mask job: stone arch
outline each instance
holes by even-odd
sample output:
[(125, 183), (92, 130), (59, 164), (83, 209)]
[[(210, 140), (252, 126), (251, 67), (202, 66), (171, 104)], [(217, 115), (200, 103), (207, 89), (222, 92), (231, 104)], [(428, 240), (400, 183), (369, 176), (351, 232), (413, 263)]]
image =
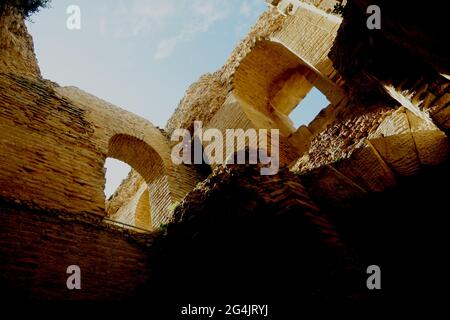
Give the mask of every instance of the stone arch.
[[(95, 213), (112, 216), (122, 208), (132, 208), (135, 215), (136, 206), (144, 188), (143, 184), (147, 184), (151, 206), (151, 219), (153, 227), (169, 221), (171, 214), (168, 209), (173, 203), (180, 202), (188, 192), (192, 190), (200, 179), (193, 168), (183, 165), (174, 165), (171, 159), (171, 143), (163, 131), (155, 126), (149, 121), (124, 110), (74, 87), (60, 87), (56, 89), (59, 95), (71, 101), (84, 110), (86, 122), (90, 124), (93, 129), (90, 135), (90, 140), (94, 145), (98, 157), (89, 159), (89, 164), (79, 181), (89, 181), (90, 194), (86, 189), (86, 198), (95, 196), (95, 204), (98, 209)], [(111, 211), (106, 212), (104, 189), (105, 182), (104, 165), (107, 157), (115, 158), (128, 164), (143, 177), (139, 179), (132, 175), (134, 180), (130, 182), (121, 200), (107, 206)], [(126, 222), (133, 225), (134, 217), (129, 217)], [(80, 156), (79, 161), (84, 160)]]
[(145, 181), (148, 186), (136, 200), (138, 202), (131, 207), (132, 213), (130, 219), (133, 224), (139, 227), (145, 227), (149, 230), (152, 226), (151, 221), (155, 221), (155, 224), (162, 223), (165, 219), (168, 207), (174, 202), (180, 200), (175, 198), (171, 191), (170, 182), (161, 156), (148, 144), (142, 140), (136, 137), (124, 134), (117, 134), (110, 138), (107, 156), (124, 162), (130, 165)]
[(257, 127), (275, 127), (280, 129), (281, 135), (288, 137), (296, 130), (290, 125), (289, 114), (314, 86), (323, 93), (332, 104), (338, 104), (343, 98), (343, 93), (340, 87), (336, 85), (311, 64), (293, 52), (286, 46), (279, 42), (268, 40), (262, 40), (257, 42), (249, 53), (243, 58), (234, 75), (234, 94), (252, 123)]
[(163, 161), (157, 152), (148, 144), (139, 138), (125, 134), (117, 134), (110, 139), (107, 156), (124, 162), (128, 164), (140, 174), (148, 184), (150, 184), (161, 175), (165, 175), (165, 169)]

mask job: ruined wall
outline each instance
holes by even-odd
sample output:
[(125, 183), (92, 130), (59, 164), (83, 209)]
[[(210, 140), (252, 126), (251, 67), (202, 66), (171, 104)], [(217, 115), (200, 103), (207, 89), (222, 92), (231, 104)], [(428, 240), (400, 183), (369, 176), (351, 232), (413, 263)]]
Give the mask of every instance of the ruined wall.
[[(68, 301), (81, 300), (110, 301), (114, 300), (125, 301), (138, 298), (141, 289), (150, 278), (150, 265), (147, 246), (152, 240), (151, 236), (137, 235), (130, 231), (122, 230), (102, 224), (100, 220), (88, 215), (74, 215), (69, 213), (33, 211), (24, 206), (2, 202), (0, 213), (1, 222), (0, 229), (0, 285), (3, 293), (8, 293), (6, 299), (24, 302), (28, 300), (39, 301)], [(78, 265), (81, 270), (81, 290), (68, 290), (66, 284), (68, 276), (66, 270), (69, 265)]]
[[(284, 16), (275, 8), (270, 8), (263, 14), (247, 36), (236, 48), (222, 68), (213, 74), (204, 75), (190, 87), (174, 114), (169, 120), (166, 126), (166, 130), (169, 134), (176, 128), (191, 128), (193, 120), (201, 120), (206, 124), (222, 106), (230, 92), (235, 89), (234, 76), (243, 59), (253, 52), (256, 43), (262, 39), (270, 39), (275, 42), (279, 42), (309, 64), (333, 82), (341, 84), (340, 79), (328, 58), (328, 54), (340, 24), (340, 18), (326, 13), (308, 4), (304, 4), (297, 11), (295, 15), (289, 16)], [(253, 81), (261, 76), (254, 74)], [(263, 59), (254, 63), (264, 63)], [(273, 59), (269, 62), (274, 63)]]
[(274, 8), (263, 13), (246, 38), (239, 43), (223, 67), (218, 71), (212, 74), (208, 74), (203, 76), (187, 90), (185, 97), (182, 100), (173, 115), (168, 121), (165, 128), (169, 135), (174, 129), (181, 128), (186, 128), (190, 129), (194, 120), (200, 120), (207, 123), (222, 105), (230, 92), (233, 88), (231, 81), (231, 77), (243, 56), (249, 51), (255, 39), (266, 37), (281, 27), (285, 18)]
[[(254, 127), (259, 128), (279, 128), (282, 136), (289, 136), (298, 128), (294, 128), (292, 122), (288, 117), (310, 90), (315, 87), (323, 93), (330, 102), (330, 109), (337, 109), (341, 104), (345, 104), (345, 92), (335, 83), (324, 75), (307, 61), (303, 60), (283, 44), (276, 41), (258, 41), (247, 56), (242, 60), (233, 78), (235, 88), (234, 93), (246, 112)], [(317, 120), (309, 126), (314, 134), (317, 130)]]
[[(127, 161), (134, 167), (149, 184), (152, 179), (151, 175), (155, 173), (157, 177), (166, 176), (171, 189), (171, 194), (175, 200), (180, 199), (196, 185), (197, 173), (193, 169), (186, 166), (176, 166), (172, 163), (171, 156), (171, 144), (162, 132), (148, 121), (123, 110), (107, 102), (78, 89), (77, 88), (57, 88), (60, 94), (83, 106), (89, 110), (88, 115), (90, 121), (98, 125), (98, 129), (94, 131), (94, 138), (97, 142), (98, 146), (104, 155), (114, 157), (114, 150), (109, 150), (115, 143), (111, 143), (111, 139), (118, 135), (123, 135), (126, 139), (121, 141), (117, 147), (121, 154), (127, 157)], [(149, 157), (142, 157), (142, 147), (145, 147), (150, 152)], [(164, 167), (163, 173), (160, 167), (153, 170), (149, 166), (156, 163)], [(132, 150), (133, 154), (129, 154)]]
[[(392, 187), (396, 184), (396, 173), (386, 162), (367, 137), (376, 132), (382, 123), (394, 112), (393, 108), (378, 106), (367, 107), (363, 105), (358, 113), (342, 118), (331, 125), (312, 139), (309, 149), (297, 162), (291, 169), (301, 174), (303, 182), (311, 192), (322, 204), (331, 203), (335, 205), (340, 204), (350, 199), (357, 199), (370, 192), (380, 192)], [(396, 153), (395, 146), (387, 144), (388, 152)], [(415, 154), (416, 150), (407, 150)]]
[[(113, 195), (106, 201), (106, 211), (110, 219), (130, 225), (136, 225), (135, 218), (138, 204), (143, 193), (148, 190), (148, 186), (144, 179), (135, 171), (132, 169), (126, 179), (124, 179)], [(148, 214), (150, 219), (151, 216), (150, 206), (148, 212)], [(151, 223), (147, 227), (151, 230)]]
[[(290, 165), (309, 148), (309, 143), (314, 136), (326, 128), (347, 105), (346, 94), (341, 88), (343, 81), (332, 65), (328, 55), (341, 21), (340, 17), (329, 14), (335, 2), (331, 1), (317, 1), (312, 4), (300, 2), (295, 14), (285, 16), (275, 8), (269, 8), (259, 19), (246, 38), (238, 45), (222, 68), (213, 74), (207, 74), (203, 76), (187, 90), (186, 94), (166, 126), (168, 136), (175, 128), (186, 128), (193, 131), (193, 120), (202, 120), (204, 128), (216, 128), (225, 132), (226, 129), (266, 129), (275, 128), (280, 129), (280, 165)], [(314, 85), (325, 94), (331, 103), (307, 128), (309, 135), (306, 140), (301, 139), (304, 129), (294, 128), (288, 116), (300, 99), (306, 95)], [(288, 82), (295, 74), (302, 79), (302, 91), (295, 98), (291, 97), (292, 89), (299, 85), (298, 81), (289, 87)], [(134, 208), (138, 195), (134, 194), (133, 201), (127, 205), (126, 216), (130, 217), (129, 208)], [(133, 177), (132, 185), (138, 185), (140, 181)], [(231, 155), (225, 153), (224, 160)], [(246, 146), (235, 145), (240, 149)]]
[[(449, 142), (445, 132), (448, 119), (448, 79), (432, 70), (426, 61), (421, 61), (406, 49), (411, 44), (400, 44), (391, 39), (399, 35), (388, 27), (379, 31), (369, 31), (365, 26), (366, 16), (362, 6), (351, 1), (344, 15), (344, 21), (329, 56), (345, 79), (344, 88), (349, 94), (348, 108), (340, 110), (338, 117), (312, 140), (309, 149), (297, 162), (293, 169), (298, 171), (303, 175), (305, 183), (323, 203), (327, 202), (338, 203), (345, 199), (358, 197), (368, 192), (380, 192), (395, 185), (401, 177), (417, 175), (428, 166), (445, 162), (449, 154)], [(391, 25), (396, 21), (389, 11), (393, 6), (382, 7), (387, 10), (386, 24)], [(347, 54), (352, 50), (357, 53), (357, 58)]]
[[(445, 130), (450, 130), (449, 84), (447, 75), (436, 72), (436, 63), (411, 64), (429, 57), (428, 50), (420, 50), (417, 58), (406, 55), (409, 45), (398, 45), (399, 35), (387, 33), (380, 37), (354, 38), (352, 24), (340, 29), (341, 18), (329, 14), (335, 1), (298, 1), (295, 13), (283, 15), (274, 7), (264, 13), (250, 33), (238, 46), (220, 71), (203, 76), (191, 86), (163, 132), (148, 121), (124, 111), (77, 88), (60, 86), (41, 79), (32, 48), (32, 43), (22, 21), (13, 13), (0, 17), (2, 48), (0, 59), (0, 188), (1, 195), (0, 280), (2, 286), (13, 289), (13, 298), (86, 300), (95, 299), (125, 299), (138, 296), (140, 287), (146, 286), (153, 271), (146, 248), (153, 241), (148, 232), (136, 233), (104, 224), (103, 217), (150, 230), (170, 221), (174, 204), (184, 199), (156, 249), (158, 278), (150, 288), (164, 288), (163, 297), (186, 297), (195, 285), (207, 291), (219, 281), (230, 290), (243, 283), (249, 286), (238, 294), (285, 293), (300, 289), (305, 297), (314, 299), (317, 287), (326, 292), (325, 297), (352, 297), (356, 287), (340, 283), (356, 265), (352, 254), (329, 218), (319, 207), (338, 208), (373, 194), (383, 194), (401, 182), (447, 160), (450, 148)], [(280, 158), (282, 165), (291, 165), (295, 175), (284, 167), (278, 175), (262, 177), (256, 167), (245, 166), (222, 167), (194, 189), (201, 176), (193, 167), (172, 165), (170, 154), (172, 144), (167, 138), (175, 128), (192, 128), (193, 120), (202, 120), (205, 127), (222, 129), (281, 128)], [(288, 119), (289, 113), (314, 85), (332, 102), (307, 126), (293, 128)], [(128, 162), (134, 169), (105, 206), (104, 193), (104, 161), (107, 156)], [(67, 292), (65, 268), (71, 264), (79, 264), (83, 273), (82, 291)], [(345, 39), (361, 41), (354, 67), (355, 52)], [(363, 55), (372, 50), (373, 41), (381, 41), (370, 60)], [(376, 55), (388, 47), (382, 58), (394, 57), (386, 66)], [(387, 202), (378, 204), (371, 217), (384, 210)], [(379, 226), (389, 226), (392, 220), (385, 216)], [(356, 225), (347, 240), (354, 244), (352, 236), (361, 225)], [(399, 71), (395, 69), (399, 57), (405, 56)], [(373, 203), (368, 201), (358, 213), (365, 212)], [(388, 213), (394, 215), (403, 209), (400, 205)], [(414, 202), (407, 200), (408, 208), (414, 212)], [(402, 221), (398, 217), (395, 228), (402, 229)], [(267, 274), (275, 274), (266, 287)], [(302, 261), (294, 254), (300, 247)], [(339, 36), (329, 54), (339, 28)], [(230, 250), (237, 255), (228, 260)], [(374, 66), (384, 71), (374, 73)], [(404, 199), (409, 193), (398, 193)]]
[(450, 81), (446, 78), (440, 75), (436, 75), (433, 78), (419, 81), (413, 85), (406, 83), (400, 84), (397, 89), (397, 92), (401, 92), (404, 97), (406, 96), (413, 106), (431, 116), (431, 118), (437, 126), (448, 133), (450, 129)]
[(41, 75), (33, 47), (33, 42), (32, 38), (28, 33), (23, 17), (13, 8), (7, 5), (2, 13), (0, 11), (0, 53), (0, 72), (11, 72), (25, 76), (34, 77), (40, 77)]
[(363, 144), (365, 139), (372, 133), (376, 131), (378, 127), (385, 117), (393, 112), (394, 108), (379, 106), (371, 106), (373, 107), (364, 106), (364, 108), (360, 107), (359, 110), (352, 110), (355, 112), (349, 117), (341, 121), (337, 121), (325, 130), (320, 132), (312, 141), (307, 154), (300, 159), (297, 165), (304, 170), (312, 169), (349, 157), (353, 151)]
[(449, 158), (450, 146), (447, 135), (432, 123), (417, 116), (403, 107), (396, 108), (378, 107), (374, 106), (360, 114), (356, 114), (340, 122), (335, 123), (312, 140), (310, 148), (297, 162), (292, 168), (304, 177), (304, 183), (323, 203), (330, 202), (335, 204), (350, 199), (357, 198), (367, 193), (384, 191), (396, 185), (399, 178), (417, 175), (428, 166), (442, 164)]
[[(203, 120), (204, 127), (221, 129), (234, 128), (280, 129), (281, 165), (288, 165), (305, 151), (307, 147), (298, 142), (291, 144), (290, 136), (297, 132), (288, 116), (295, 106), (294, 100), (305, 96), (314, 85), (325, 94), (333, 104), (326, 113), (326, 120), (322, 114), (312, 126), (310, 131), (313, 136), (331, 122), (336, 113), (335, 109), (344, 108), (346, 104), (344, 91), (340, 89), (342, 80), (333, 67), (328, 55), (341, 20), (336, 16), (327, 13), (309, 4), (300, 2), (295, 14), (284, 16), (275, 8), (271, 8), (261, 16), (247, 37), (239, 44), (223, 67), (215, 73), (202, 76), (199, 81), (191, 86), (172, 117), (168, 122), (166, 128), (168, 134), (177, 127), (192, 129), (193, 120)], [(295, 72), (303, 78), (304, 91), (297, 97), (286, 97), (279, 94), (288, 80)], [(282, 102), (286, 104), (286, 99), (290, 99), (290, 106), (281, 107)], [(233, 121), (229, 116), (231, 109), (235, 116)]]
[[(346, 84), (328, 56), (341, 22), (341, 17), (329, 14), (334, 2), (330, 1), (299, 1), (294, 14), (283, 15), (274, 7), (263, 14), (249, 34), (236, 48), (224, 66), (218, 71), (204, 76), (189, 89), (166, 127), (166, 134), (146, 121), (76, 88), (63, 88), (39, 78), (38, 72), (27, 71), (28, 78), (10, 74), (16, 67), (4, 63), (0, 84), (2, 88), (2, 126), (9, 136), (10, 142), (19, 137), (15, 143), (2, 142), (2, 197), (39, 207), (77, 212), (90, 212), (105, 216), (103, 188), (104, 184), (103, 164), (106, 157), (114, 157), (129, 163), (136, 170), (107, 203), (106, 209), (108, 217), (136, 226), (138, 212), (145, 208), (140, 201), (145, 192), (149, 192), (148, 216), (152, 227), (157, 227), (170, 219), (169, 207), (182, 199), (201, 178), (195, 169), (185, 166), (173, 166), (170, 157), (171, 144), (167, 138), (173, 129), (180, 127), (192, 129), (192, 120), (203, 120), (205, 128), (242, 128), (279, 128), (282, 135), (280, 142), (281, 165), (296, 163), (293, 169), (306, 172), (353, 157), (363, 150), (374, 151), (368, 153), (382, 172), (393, 172), (403, 174), (416, 171), (417, 163), (440, 162), (445, 157), (446, 147), (440, 142), (444, 136), (436, 127), (427, 124), (428, 112), (441, 129), (448, 125), (448, 85), (443, 77), (427, 78), (414, 84), (383, 81), (379, 86), (396, 99), (398, 103), (384, 99), (371, 103), (348, 96), (348, 86), (353, 84), (348, 72), (341, 70), (350, 83)], [(396, 156), (388, 153), (390, 149), (380, 143), (380, 125), (399, 107), (399, 103), (414, 112), (421, 119), (416, 130), (410, 114), (408, 130), (414, 133), (416, 148), (410, 148), (409, 159), (414, 149), (423, 155), (404, 168), (397, 164)], [(332, 102), (307, 126), (294, 129), (288, 117), (293, 108), (314, 85)], [(1, 33), (12, 38), (15, 34), (22, 42), (26, 52), (34, 53), (22, 21), (12, 14), (1, 17), (7, 28)], [(37, 65), (28, 53), (12, 59), (31, 66)], [(364, 189), (380, 189), (369, 184)], [(342, 69), (342, 63), (334, 59), (337, 66)], [(442, 146), (443, 152), (439, 153), (437, 146)], [(429, 143), (429, 149), (420, 148)], [(333, 50), (331, 57), (337, 58)]]
[(155, 223), (159, 225), (170, 218), (167, 209), (173, 202), (181, 200), (195, 185), (199, 179), (196, 171), (185, 166), (173, 166), (170, 156), (171, 146), (166, 136), (148, 121), (73, 87), (61, 88), (56, 84), (41, 78), (34, 53), (32, 40), (26, 29), (22, 16), (8, 6), (0, 17), (1, 52), (0, 57), (0, 124), (3, 138), (0, 142), (0, 195), (5, 199), (48, 210), (60, 210), (76, 213), (88, 213), (106, 216), (104, 188), (105, 182), (104, 162), (107, 157), (113, 157), (126, 162), (139, 172), (149, 186)]
[[(362, 0), (349, 2), (344, 13), (344, 20), (330, 54), (336, 68), (346, 80), (351, 95), (369, 98), (386, 94), (418, 116), (425, 119), (433, 119), (436, 125), (447, 131), (445, 124), (448, 120), (448, 111), (444, 111), (448, 103), (449, 63), (441, 33), (444, 29), (443, 22), (447, 11), (443, 8), (437, 12), (430, 6), (421, 6), (413, 5), (406, 1), (374, 1), (383, 9), (383, 22), (381, 30), (369, 30), (365, 27), (366, 19), (365, 9), (369, 2)], [(353, 51), (353, 56), (345, 55), (348, 51)], [(438, 117), (435, 113), (441, 113)]]
[(164, 237), (156, 243), (155, 268), (155, 281), (151, 285), (152, 292), (166, 310), (172, 310), (177, 305), (186, 303), (190, 300), (222, 300), (232, 296), (237, 300), (246, 298), (267, 299), (277, 306), (278, 312), (284, 307), (290, 310), (296, 307), (294, 300), (324, 302), (329, 299), (336, 301), (352, 301), (352, 294), (359, 294), (359, 287), (353, 276), (358, 273), (358, 265), (346, 244), (341, 241), (339, 234), (330, 223), (326, 212), (322, 212), (311, 199), (308, 192), (299, 182), (298, 178), (286, 169), (273, 176), (261, 176), (258, 166), (235, 165), (216, 169), (211, 177), (200, 184), (175, 211), (175, 220), (168, 227)]
[[(147, 121), (73, 88), (61, 88), (38, 78), (24, 78), (18, 75), (0, 74), (1, 101), (0, 120), (3, 136), (0, 146), (1, 175), (0, 180), (2, 197), (41, 208), (62, 210), (76, 213), (83, 212), (105, 215), (104, 176), (104, 160), (109, 156), (118, 158), (127, 162), (141, 172), (150, 186), (154, 183), (154, 212), (159, 214), (155, 221), (167, 219), (167, 208), (170, 204), (183, 198), (197, 182), (196, 172), (184, 166), (173, 167), (170, 157), (170, 145), (165, 136)], [(126, 139), (125, 143), (112, 139), (121, 133)]]
[[(2, 136), (0, 143), (0, 215), (2, 222), (0, 228), (0, 284), (3, 302), (18, 301), (93, 300), (99, 301), (124, 300), (138, 297), (140, 288), (149, 280), (149, 273), (139, 272), (150, 268), (146, 248), (152, 236), (139, 235), (101, 222), (105, 214), (104, 183), (104, 162), (108, 149), (108, 136), (99, 137), (104, 133), (103, 126), (114, 126), (114, 120), (100, 124), (89, 118), (90, 108), (64, 97), (56, 91), (57, 85), (42, 79), (33, 50), (32, 40), (26, 29), (22, 16), (7, 7), (0, 17), (0, 129)], [(77, 265), (81, 267), (82, 290), (69, 291), (66, 285), (67, 275), (66, 270), (69, 265)], [(131, 125), (143, 120), (135, 117)]]
[(86, 119), (86, 111), (56, 94), (50, 83), (36, 79), (24, 78), (19, 75), (0, 74), (0, 125), (3, 137), (0, 143), (0, 191), (3, 198), (42, 208), (78, 212), (88, 212), (104, 215), (104, 203), (103, 184), (104, 178), (102, 156), (92, 139), (93, 127)]

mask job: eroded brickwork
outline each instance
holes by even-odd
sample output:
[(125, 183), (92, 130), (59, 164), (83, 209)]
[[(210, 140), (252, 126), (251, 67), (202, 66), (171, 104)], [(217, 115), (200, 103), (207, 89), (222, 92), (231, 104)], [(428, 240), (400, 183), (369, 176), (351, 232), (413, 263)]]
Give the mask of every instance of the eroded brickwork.
[[(266, 212), (277, 224), (279, 217), (289, 217), (280, 226), (300, 230), (291, 221), (301, 222), (301, 230), (320, 234), (317, 248), (327, 247), (348, 258), (345, 246), (320, 210), (322, 206), (332, 207), (393, 188), (403, 179), (421, 174), (424, 169), (446, 162), (450, 149), (447, 134), (450, 128), (450, 89), (448, 75), (434, 70), (424, 63), (406, 56), (405, 63), (418, 62), (412, 78), (401, 72), (390, 72), (391, 64), (386, 72), (376, 72), (382, 64), (376, 54), (368, 60), (373, 66), (361, 61), (370, 50), (369, 43), (380, 41), (379, 37), (364, 39), (364, 32), (353, 38), (352, 27), (330, 12), (337, 1), (330, 0), (298, 1), (293, 11), (271, 6), (259, 19), (246, 38), (241, 41), (220, 70), (203, 76), (189, 88), (163, 131), (150, 122), (74, 87), (62, 87), (41, 78), (29, 35), (21, 16), (9, 7), (0, 18), (0, 141), (0, 215), (4, 222), (0, 227), (0, 281), (18, 297), (61, 300), (122, 299), (139, 296), (141, 286), (149, 283), (152, 267), (146, 249), (157, 232), (150, 233), (170, 222), (169, 231), (187, 227), (186, 242), (202, 248), (217, 215), (206, 216), (208, 212), (219, 213), (219, 220), (240, 231), (235, 218), (251, 225), (254, 220), (247, 218), (256, 212)], [(204, 177), (194, 165), (174, 165), (170, 157), (173, 144), (169, 137), (175, 129), (186, 128), (192, 131), (194, 120), (202, 120), (204, 129), (280, 129), (280, 174), (268, 177), (255, 176), (253, 167), (215, 168), (215, 173), (198, 185)], [(331, 102), (308, 124), (296, 129), (288, 116), (314, 86)], [(133, 169), (110, 199), (104, 199), (104, 163), (107, 156), (129, 163)], [(83, 291), (67, 292), (65, 267), (72, 264), (79, 264), (83, 273)], [(363, 44), (357, 48), (358, 70), (352, 70), (353, 52), (344, 41), (345, 35)], [(387, 33), (379, 36), (398, 40), (388, 46), (397, 58), (406, 52), (399, 49), (398, 36)], [(198, 216), (204, 237), (199, 240), (195, 222)], [(176, 272), (186, 260), (177, 261), (169, 266)], [(223, 206), (219, 208), (210, 199), (221, 199)], [(274, 241), (286, 240), (281, 231)], [(315, 256), (314, 250), (304, 245), (305, 250)], [(240, 211), (238, 215), (225, 216), (234, 210)], [(172, 248), (176, 251), (184, 247), (183, 243)], [(230, 232), (222, 224), (216, 229)], [(427, 51), (421, 50), (420, 57), (427, 57)], [(247, 147), (244, 143), (237, 146), (239, 151)], [(356, 13), (348, 10), (347, 17)], [(133, 225), (142, 229), (132, 231)], [(302, 238), (299, 244), (309, 243)]]
[(36, 57), (34, 53), (32, 37), (28, 34), (23, 17), (9, 6), (5, 6), (3, 14), (0, 14), (0, 26), (2, 26), (2, 30), (0, 33), (0, 71), (12, 71), (16, 74), (31, 77), (39, 77), (41, 76)]
[[(19, 299), (23, 302), (30, 300), (36, 301), (59, 300), (94, 300), (107, 301), (136, 299), (139, 295), (139, 288), (145, 286), (151, 274), (141, 271), (151, 269), (147, 248), (153, 238), (103, 224), (100, 219), (87, 215), (75, 215), (69, 213), (33, 211), (23, 206), (2, 202), (0, 213), (2, 223), (0, 227), (0, 283), (3, 293), (8, 293), (7, 298), (12, 300)], [(68, 290), (66, 283), (68, 276), (67, 267), (75, 264), (81, 268), (81, 290)]]

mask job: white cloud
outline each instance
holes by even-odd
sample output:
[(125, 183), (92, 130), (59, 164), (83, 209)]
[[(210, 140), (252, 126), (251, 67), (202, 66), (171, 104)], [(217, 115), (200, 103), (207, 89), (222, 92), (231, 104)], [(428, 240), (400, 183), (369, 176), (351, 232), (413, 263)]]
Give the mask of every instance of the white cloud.
[(111, 29), (112, 34), (117, 37), (124, 38), (136, 36), (152, 32), (157, 32), (163, 28), (167, 23), (169, 19), (173, 17), (177, 11), (177, 3), (181, 1), (171, 0), (136, 0), (132, 1), (120, 2), (114, 7), (115, 9), (112, 14), (108, 18), (108, 25)]
[(188, 8), (192, 13), (187, 20), (182, 26), (180, 30), (176, 36), (163, 40), (158, 43), (156, 51), (154, 55), (154, 59), (163, 59), (169, 57), (174, 52), (176, 47), (179, 43), (192, 41), (198, 34), (207, 32), (214, 23), (226, 19), (228, 16), (229, 6), (227, 6), (225, 2), (217, 0), (197, 0), (190, 4)]
[(227, 16), (228, 12), (228, 8), (223, 1), (205, 0), (198, 0), (193, 2), (191, 9), (194, 14), (204, 18), (205, 20), (213, 22), (216, 21), (221, 20)]
[(251, 17), (250, 16), (252, 12), (252, 8), (251, 4), (246, 1), (241, 4), (240, 11), (241, 14), (247, 17)]
[(131, 9), (130, 14), (132, 25), (132, 30), (134, 35), (138, 34), (142, 32), (151, 31), (151, 28), (158, 27), (166, 21), (170, 17), (174, 15), (176, 11), (176, 7), (172, 2), (168, 1), (137, 1)]
[(160, 60), (158, 59), (163, 59), (168, 57), (172, 54), (176, 47), (178, 41), (177, 36), (173, 38), (165, 39), (160, 42), (159, 43), (157, 47), (156, 51), (154, 55), (154, 58)]
[(262, 8), (266, 8), (266, 5), (263, 0), (247, 0), (243, 1), (239, 9), (239, 13), (243, 16), (247, 18), (252, 18), (256, 16), (257, 16), (261, 9)]
[(193, 41), (198, 35), (209, 31), (214, 24), (228, 18), (231, 8), (238, 5), (233, 5), (231, 1), (217, 0), (116, 0), (113, 13), (100, 19), (99, 26), (100, 33), (104, 35), (109, 34), (117, 38), (130, 38), (140, 36), (152, 36), (149, 40), (157, 43), (153, 56), (156, 59), (163, 59), (171, 56), (179, 44)]
[(100, 18), (99, 21), (99, 31), (101, 35), (102, 35), (106, 34), (107, 28), (107, 23), (105, 18)]

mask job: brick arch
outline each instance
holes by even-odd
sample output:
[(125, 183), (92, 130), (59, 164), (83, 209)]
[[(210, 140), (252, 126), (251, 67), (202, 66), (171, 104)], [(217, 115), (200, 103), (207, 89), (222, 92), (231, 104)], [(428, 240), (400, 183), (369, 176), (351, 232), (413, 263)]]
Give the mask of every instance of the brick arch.
[[(193, 168), (182, 165), (174, 165), (171, 159), (171, 143), (161, 130), (145, 119), (117, 107), (74, 87), (61, 87), (56, 90), (61, 96), (74, 102), (86, 112), (85, 120), (92, 126), (93, 130), (90, 134), (90, 140), (95, 146), (95, 151), (99, 157), (89, 159), (89, 166), (86, 165), (85, 176), (78, 178), (82, 181), (89, 180), (89, 195), (91, 199), (95, 199), (95, 207), (101, 209), (94, 212), (104, 216), (112, 213), (105, 210), (105, 202), (104, 187), (105, 183), (104, 166), (106, 158), (111, 157), (127, 163), (142, 176), (143, 180), (131, 181), (131, 185), (135, 184), (137, 189), (145, 181), (149, 188), (153, 226), (166, 222), (170, 217), (168, 208), (174, 203), (182, 200), (187, 193), (191, 191), (198, 181), (198, 176)], [(127, 194), (124, 201), (112, 205), (115, 212), (125, 205), (129, 204), (134, 194)], [(126, 221), (132, 222), (134, 218)]]
[(281, 42), (266, 40), (261, 40), (256, 43), (248, 54), (243, 58), (235, 72), (233, 80), (234, 86), (234, 95), (240, 103), (251, 122), (257, 127), (278, 127), (282, 135), (287, 136), (293, 132), (293, 128), (289, 124), (288, 115), (314, 86), (318, 89), (332, 102), (338, 103), (342, 98), (342, 90), (307, 61), (296, 54)]
[(145, 181), (148, 187), (141, 195), (136, 205), (130, 208), (131, 221), (133, 225), (140, 226), (144, 221), (148, 221), (148, 225), (144, 226), (149, 229), (153, 226), (149, 223), (153, 220), (156, 224), (164, 222), (167, 217), (169, 207), (173, 202), (180, 201), (172, 191), (173, 187), (172, 182), (167, 173), (171, 168), (166, 168), (162, 158), (151, 145), (136, 137), (125, 134), (116, 134), (110, 138), (107, 156), (124, 162), (131, 166)]
[(154, 180), (163, 175), (166, 175), (164, 164), (162, 159), (156, 151), (148, 144), (139, 138), (125, 134), (116, 134), (110, 139), (109, 144), (107, 157), (114, 158), (128, 164), (140, 174), (148, 184), (151, 184)]

